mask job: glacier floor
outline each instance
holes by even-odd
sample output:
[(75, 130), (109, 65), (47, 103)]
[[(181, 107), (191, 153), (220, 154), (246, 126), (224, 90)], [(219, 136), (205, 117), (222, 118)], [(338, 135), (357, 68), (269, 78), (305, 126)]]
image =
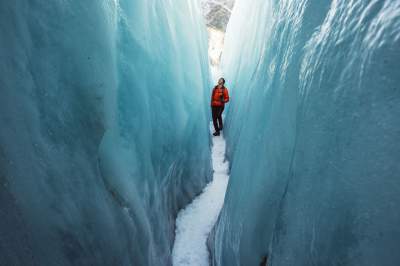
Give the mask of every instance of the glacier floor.
[(209, 254), (206, 243), (209, 234), (217, 219), (223, 204), (228, 181), (228, 176), (229, 162), (225, 160), (225, 141), (222, 133), (221, 136), (213, 137), (212, 155), (213, 175), (213, 179), (204, 189), (202, 193), (187, 206), (179, 212), (176, 222), (176, 236), (172, 254), (174, 266), (209, 266)]

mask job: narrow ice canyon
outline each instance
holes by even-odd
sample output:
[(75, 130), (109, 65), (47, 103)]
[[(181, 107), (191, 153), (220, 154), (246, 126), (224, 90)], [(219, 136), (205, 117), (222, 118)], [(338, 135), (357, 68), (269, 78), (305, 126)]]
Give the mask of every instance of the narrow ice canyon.
[[(51, 266), (94, 265), (171, 266), (174, 261), (175, 242), (190, 252), (196, 249), (195, 237), (180, 242), (177, 233), (188, 209), (200, 218), (188, 222), (200, 231), (203, 257), (187, 265), (239, 266), (346, 265), (400, 266), (400, 164), (400, 0), (252, 0), (203, 0), (130, 0), (76, 1), (2, 0), (0, 7), (0, 265), (47, 265)], [(223, 137), (214, 138), (210, 133), (210, 94), (216, 78), (224, 75), (232, 98), (225, 112)], [(214, 197), (218, 198), (218, 204), (209, 203)], [(216, 177), (220, 169), (223, 179)]]

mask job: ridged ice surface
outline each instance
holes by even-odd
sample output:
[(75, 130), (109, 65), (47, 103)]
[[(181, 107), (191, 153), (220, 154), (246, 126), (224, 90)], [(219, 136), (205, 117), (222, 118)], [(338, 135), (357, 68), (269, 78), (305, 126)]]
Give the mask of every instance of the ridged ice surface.
[(210, 82), (207, 53), (207, 35), (198, 0), (182, 1), (176, 5), (168, 0), (143, 0), (71, 1), (8, 0), (0, 2), (0, 246), (0, 265), (172, 265), (171, 252), (174, 233), (174, 219), (177, 212), (197, 195), (211, 178), (210, 146), (207, 114)]
[(212, 238), (213, 265), (257, 265), (268, 255), (268, 265), (381, 265), (400, 265), (400, 254), (397, 250), (400, 245), (400, 119), (400, 2), (391, 0), (366, 1), (362, 0), (338, 1), (285, 0), (277, 1), (254, 0), (250, 6), (247, 0), (238, 0), (236, 4), (227, 30), (223, 69), (230, 86), (231, 99), (226, 126), (227, 147), (231, 165), (230, 180), (223, 210)]

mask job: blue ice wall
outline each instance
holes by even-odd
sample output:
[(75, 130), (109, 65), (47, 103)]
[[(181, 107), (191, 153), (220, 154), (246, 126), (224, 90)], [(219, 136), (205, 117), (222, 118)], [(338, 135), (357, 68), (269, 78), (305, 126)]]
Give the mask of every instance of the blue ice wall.
[(78, 1), (28, 1), (0, 1), (0, 218), (0, 265), (171, 265), (170, 255), (176, 212), (201, 190), (210, 177), (210, 156), (207, 112), (208, 102), (204, 88), (209, 88), (209, 74), (207, 52), (207, 36), (197, 1), (140, 0)]
[(400, 265), (400, 254), (397, 250), (400, 245), (400, 119), (400, 2), (389, 0), (372, 1), (358, 0), (347, 1), (275, 0), (255, 0), (250, 4), (245, 0), (238, 0), (228, 26), (224, 59), (224, 70), (231, 94), (230, 108), (227, 115), (226, 132), (231, 168), (231, 176), (224, 207), (210, 240), (214, 265), (257, 265), (268, 255), (268, 265), (392, 265)]

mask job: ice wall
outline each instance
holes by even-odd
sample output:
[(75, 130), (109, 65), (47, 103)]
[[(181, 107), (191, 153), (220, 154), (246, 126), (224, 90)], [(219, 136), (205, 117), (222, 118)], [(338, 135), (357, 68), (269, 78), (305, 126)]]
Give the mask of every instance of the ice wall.
[(226, 126), (229, 156), (231, 160), (231, 175), (224, 207), (209, 242), (213, 255), (213, 265), (257, 265), (267, 256), (269, 265), (400, 265), (400, 254), (396, 251), (400, 245), (400, 163), (400, 71), (400, 2), (391, 0), (371, 1), (360, 0), (342, 1), (281, 0), (277, 1), (254, 0), (250, 5), (247, 0), (238, 0), (228, 26), (224, 59), (224, 71), (232, 93)]
[(28, 1), (16, 0), (12, 1), (0, 1), (0, 122), (0, 265), (169, 265), (176, 211), (201, 190), (210, 177), (210, 156), (206, 93), (204, 89), (209, 87), (209, 74), (207, 52), (207, 35), (197, 1), (142, 0), (74, 1)]

